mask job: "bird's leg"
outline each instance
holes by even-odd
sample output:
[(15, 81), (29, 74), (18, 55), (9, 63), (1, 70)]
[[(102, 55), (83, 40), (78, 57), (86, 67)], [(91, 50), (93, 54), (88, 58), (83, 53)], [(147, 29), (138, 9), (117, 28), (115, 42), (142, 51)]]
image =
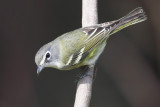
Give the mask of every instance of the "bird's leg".
[[(78, 80), (90, 75), (89, 76), (94, 79), (93, 80), (95, 80), (95, 77), (96, 77), (97, 68), (95, 67), (95, 65), (91, 65), (91, 66), (84, 66), (80, 68), (81, 69), (81, 73), (79, 74), (79, 76), (78, 76)], [(93, 72), (93, 73), (92, 73)], [(92, 75), (93, 74), (93, 75)]]
[(93, 82), (96, 78), (97, 72), (97, 66), (95, 64), (94, 69), (93, 73), (94, 71), (93, 76)]
[(80, 71), (79, 69), (77, 76), (76, 74), (76, 78), (75, 83), (76, 83), (85, 76), (86, 71), (87, 73), (88, 67), (89, 66), (84, 66), (80, 67)]

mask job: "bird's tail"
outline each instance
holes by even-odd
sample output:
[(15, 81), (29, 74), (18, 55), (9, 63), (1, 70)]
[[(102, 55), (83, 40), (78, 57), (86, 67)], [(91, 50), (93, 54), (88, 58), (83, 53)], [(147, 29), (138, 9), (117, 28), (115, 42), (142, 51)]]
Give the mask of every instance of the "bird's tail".
[(141, 22), (146, 20), (147, 18), (145, 14), (145, 13), (141, 7), (139, 7), (135, 9), (125, 16), (120, 19), (116, 21), (113, 21), (112, 24), (112, 28), (113, 28), (109, 34), (110, 35), (111, 35), (121, 30), (122, 30), (122, 29), (134, 24)]

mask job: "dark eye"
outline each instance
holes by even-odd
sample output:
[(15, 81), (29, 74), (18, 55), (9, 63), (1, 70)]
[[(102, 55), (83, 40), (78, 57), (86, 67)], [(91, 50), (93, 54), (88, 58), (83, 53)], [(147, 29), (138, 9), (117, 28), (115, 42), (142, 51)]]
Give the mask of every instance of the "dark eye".
[(49, 58), (50, 56), (50, 54), (48, 52), (46, 55), (46, 58)]
[(51, 53), (49, 52), (46, 53), (46, 57), (47, 61), (51, 56)]

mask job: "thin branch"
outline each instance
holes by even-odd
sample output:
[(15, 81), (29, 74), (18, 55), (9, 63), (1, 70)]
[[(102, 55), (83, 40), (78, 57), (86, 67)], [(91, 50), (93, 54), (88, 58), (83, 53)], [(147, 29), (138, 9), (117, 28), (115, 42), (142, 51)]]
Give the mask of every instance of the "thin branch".
[[(91, 99), (92, 89), (93, 78), (94, 70), (94, 66), (90, 66), (87, 72), (87, 75), (78, 81), (77, 88), (76, 97), (74, 107), (89, 107), (90, 99)], [(97, 0), (82, 0), (82, 27), (90, 26), (98, 23), (97, 5)]]
[(90, 26), (98, 23), (98, 19), (97, 6), (97, 0), (82, 0), (82, 27)]
[(92, 87), (93, 80), (94, 66), (92, 68), (91, 66), (88, 70), (86, 75), (84, 76), (86, 77), (84, 77), (78, 81), (77, 87), (76, 98), (75, 102), (74, 107), (89, 107), (90, 99), (91, 99)]

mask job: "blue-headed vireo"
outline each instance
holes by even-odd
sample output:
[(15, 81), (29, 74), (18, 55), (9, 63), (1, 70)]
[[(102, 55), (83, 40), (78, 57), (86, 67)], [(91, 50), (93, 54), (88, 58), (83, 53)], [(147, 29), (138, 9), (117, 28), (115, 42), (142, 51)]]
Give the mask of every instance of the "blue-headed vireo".
[(60, 36), (54, 40), (41, 47), (37, 53), (35, 57), (35, 61), (38, 67), (37, 72), (39, 74), (41, 70), (45, 67), (50, 67), (55, 68), (61, 70), (69, 70), (83, 66), (88, 65), (88, 66), (93, 65), (94, 65), (97, 60), (103, 51), (106, 45), (106, 42), (110, 35), (111, 35), (122, 29), (134, 24), (141, 22), (147, 19), (145, 14), (142, 8), (138, 7), (131, 12), (125, 16), (118, 20), (103, 23), (92, 26), (81, 28), (75, 30), (64, 34)]

